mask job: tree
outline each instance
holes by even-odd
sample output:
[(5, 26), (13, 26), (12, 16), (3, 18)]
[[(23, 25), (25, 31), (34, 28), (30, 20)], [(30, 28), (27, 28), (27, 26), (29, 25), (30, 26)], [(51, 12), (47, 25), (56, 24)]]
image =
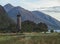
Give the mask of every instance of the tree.
[(47, 32), (48, 30), (48, 26), (46, 24), (41, 22), (41, 23), (38, 24), (38, 26), (41, 32)]
[(55, 32), (53, 31), (55, 30), (50, 30), (51, 33)]
[[(13, 26), (12, 26), (15, 23), (14, 20), (11, 19), (6, 12), (4, 8), (5, 8), (0, 5), (0, 32), (8, 32), (10, 30), (11, 31), (11, 28), (13, 28)], [(11, 25), (11, 24), (13, 24)], [(14, 25), (15, 26), (15, 25)]]
[(22, 22), (22, 31), (25, 32), (32, 32), (34, 27), (37, 25), (33, 22), (31, 21), (26, 20), (28, 21), (26, 21)]
[(41, 31), (39, 27), (36, 26), (33, 30), (33, 32), (40, 32)]
[(13, 32), (13, 33), (17, 32), (16, 24), (12, 23), (14, 24), (10, 24), (7, 29), (8, 29), (8, 32)]

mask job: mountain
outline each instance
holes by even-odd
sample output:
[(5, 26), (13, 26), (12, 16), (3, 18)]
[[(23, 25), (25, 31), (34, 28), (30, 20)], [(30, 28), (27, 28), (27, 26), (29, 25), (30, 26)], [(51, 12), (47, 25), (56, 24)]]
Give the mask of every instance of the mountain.
[(55, 18), (60, 21), (60, 16), (59, 18), (60, 14), (60, 6), (55, 6), (53, 7), (48, 7), (41, 9), (42, 12), (51, 16)]
[(46, 14), (48, 14), (52, 16), (52, 19), (54, 17), (58, 19), (57, 21), (55, 20), (57, 19), (53, 19), (56, 23), (57, 24), (60, 26), (60, 21), (58, 21), (59, 20), (60, 20), (59, 18), (60, 14), (60, 6), (56, 6), (52, 7), (48, 7), (43, 9), (42, 12)]
[(7, 27), (9, 23), (8, 24), (8, 19), (7, 14), (3, 7), (0, 5), (0, 29), (4, 27), (5, 29)]
[(8, 33), (12, 32), (16, 32), (17, 31), (16, 26), (16, 22), (15, 24), (14, 20), (11, 19), (6, 12), (3, 6), (0, 5), (0, 33), (10, 32)]
[(60, 27), (60, 21), (59, 21), (54, 18), (50, 16), (45, 14), (45, 13), (38, 11), (32, 11), (35, 15), (36, 16), (40, 19), (41, 18), (45, 20), (46, 24), (48, 24), (52, 26), (52, 27), (56, 27), (57, 29), (57, 25), (59, 29)]
[[(40, 11), (29, 11), (21, 7), (17, 6), (18, 7), (14, 7), (8, 11), (7, 12), (9, 17), (12, 18), (16, 23), (17, 17), (18, 16), (16, 15), (21, 14), (22, 21), (23, 21), (27, 20), (32, 21), (36, 23), (38, 23), (42, 22), (47, 24), (50, 30), (51, 28), (56, 29), (60, 29), (60, 22), (52, 17), (48, 15), (47, 15), (44, 13)], [(3, 7), (5, 8), (5, 6)], [(5, 9), (5, 10), (6, 10), (7, 9)]]
[[(32, 13), (32, 12), (29, 11), (24, 9), (25, 8), (22, 8), (18, 6), (19, 7), (15, 7), (13, 8), (8, 12), (8, 16), (9, 16), (13, 19), (14, 19), (16, 23), (17, 17), (17, 16), (20, 12), (22, 20), (23, 21), (28, 20), (36, 22), (38, 23), (38, 20), (35, 19), (39, 19), (35, 17)], [(18, 12), (19, 12), (19, 13), (18, 14)], [(36, 20), (37, 21), (35, 21), (35, 20)]]
[(4, 7), (4, 8), (7, 12), (13, 8), (14, 7), (10, 4), (6, 4)]

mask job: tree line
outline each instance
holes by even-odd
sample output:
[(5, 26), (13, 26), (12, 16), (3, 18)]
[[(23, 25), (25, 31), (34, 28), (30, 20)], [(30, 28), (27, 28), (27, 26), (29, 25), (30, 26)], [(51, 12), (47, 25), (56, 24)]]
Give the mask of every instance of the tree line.
[[(48, 30), (48, 26), (44, 23), (41, 22), (37, 24), (31, 21), (27, 21), (29, 20), (22, 22), (21, 27), (21, 31), (19, 31), (20, 32), (47, 32)], [(9, 26), (5, 27), (7, 28), (2, 28), (1, 27), (0, 32), (5, 32), (3, 33), (8, 32), (9, 33), (10, 32), (14, 32), (12, 33), (18, 32), (18, 30), (17, 28), (17, 24), (13, 23), (10, 23)]]
[(22, 22), (22, 31), (25, 32), (47, 32), (48, 30), (48, 26), (44, 23), (41, 22), (37, 24), (31, 21), (27, 21), (29, 20)]

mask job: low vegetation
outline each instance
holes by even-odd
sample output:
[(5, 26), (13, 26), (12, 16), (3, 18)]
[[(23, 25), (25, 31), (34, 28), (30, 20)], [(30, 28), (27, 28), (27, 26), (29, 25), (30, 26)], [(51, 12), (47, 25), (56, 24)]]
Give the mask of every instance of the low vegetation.
[(24, 33), (24, 35), (19, 35), (21, 34), (15, 35), (10, 36), (12, 35), (0, 35), (0, 44), (60, 44), (60, 37), (58, 33), (52, 33), (48, 34), (40, 33)]

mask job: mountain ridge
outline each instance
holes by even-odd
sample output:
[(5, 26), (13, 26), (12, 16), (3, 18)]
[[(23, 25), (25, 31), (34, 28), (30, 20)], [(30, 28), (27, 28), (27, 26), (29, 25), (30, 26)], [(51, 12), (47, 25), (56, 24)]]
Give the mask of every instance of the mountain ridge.
[(5, 10), (8, 11), (12, 9), (13, 8), (15, 7), (10, 4), (6, 4), (4, 7)]

